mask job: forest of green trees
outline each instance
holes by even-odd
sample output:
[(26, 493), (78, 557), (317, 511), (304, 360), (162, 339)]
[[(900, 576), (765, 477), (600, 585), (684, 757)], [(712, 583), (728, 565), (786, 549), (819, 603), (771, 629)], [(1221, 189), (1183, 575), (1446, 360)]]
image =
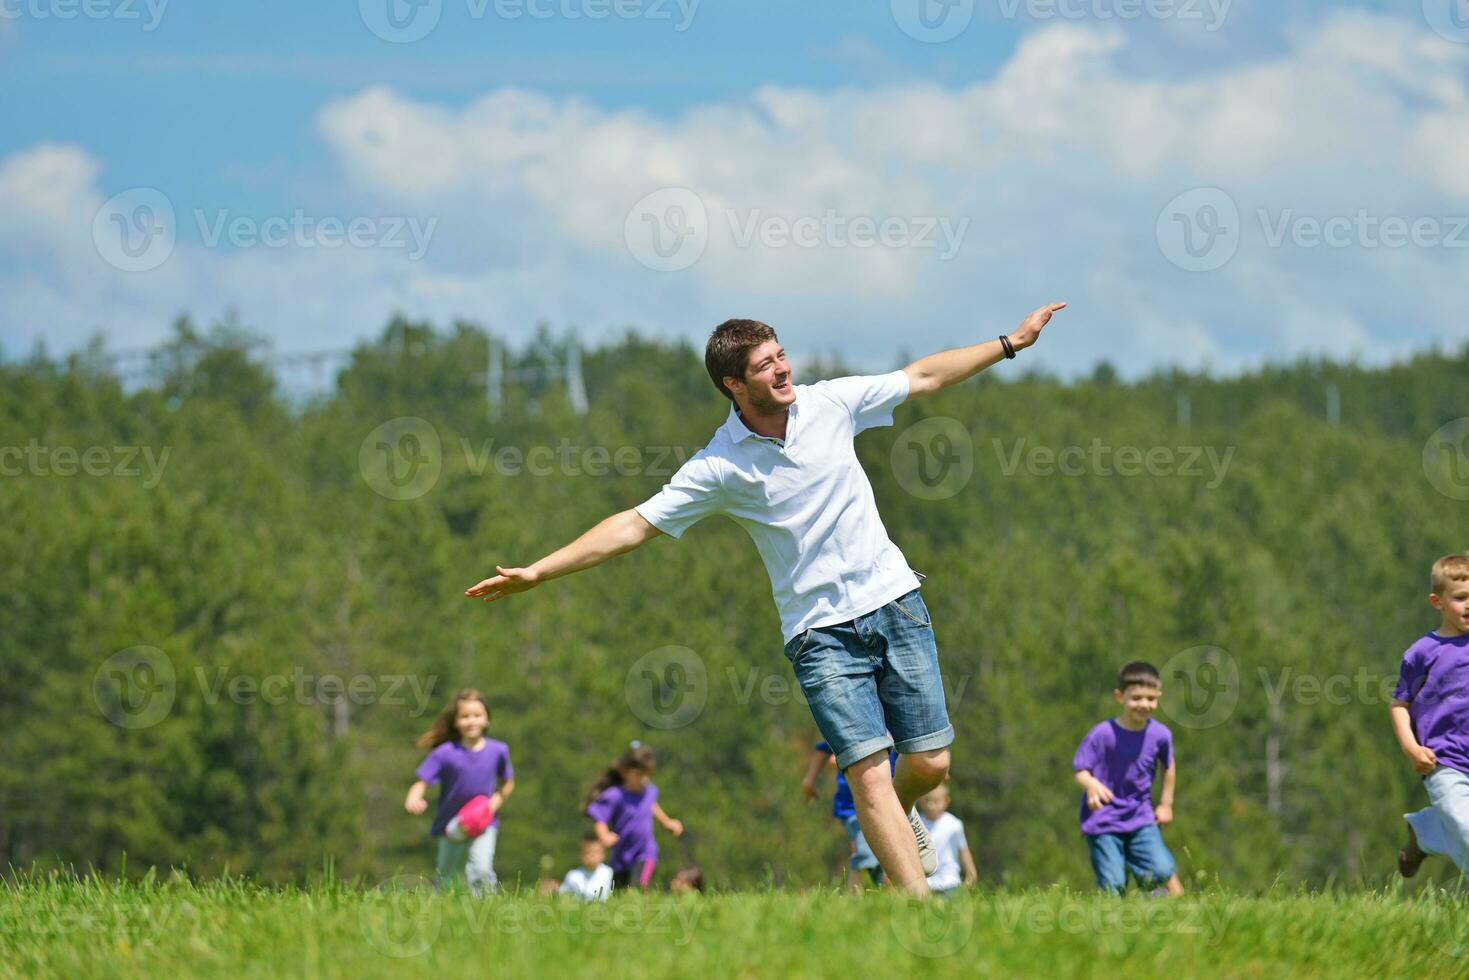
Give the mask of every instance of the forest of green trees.
[[(676, 542), (663, 537), (609, 565), (488, 606), (461, 594), (499, 565), (527, 564), (609, 514), (645, 500), (726, 415), (694, 348), (628, 337), (584, 353), (589, 412), (577, 414), (557, 381), (512, 383), (495, 419), (486, 400), (487, 332), (466, 323), (444, 330), (395, 318), (376, 341), (359, 346), (326, 392), (288, 398), (248, 334), (179, 323), (141, 382), (119, 381), (101, 344), (60, 358), (37, 353), (0, 364), (0, 865), (142, 874), (151, 866), (246, 874), (267, 882), (431, 872), (428, 818), (408, 816), (401, 803), (422, 753), (412, 742), (456, 687), (479, 686), (492, 700), (491, 736), (509, 743), (519, 788), (505, 808), (496, 867), (505, 881), (535, 879), (547, 854), (557, 876), (574, 862), (582, 795), (632, 738), (656, 748), (662, 805), (689, 828), (682, 841), (664, 836), (660, 879), (691, 860), (718, 886), (832, 882), (847, 846), (825, 800), (804, 802), (799, 784), (816, 732), (785, 661), (767, 576), (747, 535), (725, 518), (706, 520)], [(1175, 824), (1166, 832), (1186, 882), (1202, 876), (1249, 890), (1274, 883), (1381, 883), (1391, 875), (1404, 813), (1427, 799), (1389, 732), (1388, 695), (1403, 648), (1437, 621), (1426, 600), (1430, 562), (1468, 546), (1466, 431), (1440, 428), (1469, 414), (1469, 352), (1427, 354), (1388, 369), (1304, 362), (1229, 379), (1173, 372), (1126, 383), (1107, 365), (1069, 384), (1005, 363), (973, 381), (897, 410), (896, 423), (857, 440), (888, 531), (926, 581), (955, 728), (952, 795), (986, 884), (1091, 883), (1069, 763), (1081, 734), (1111, 711), (1116, 668), (1134, 658), (1165, 666), (1164, 720), (1175, 732), (1179, 769)], [(546, 333), (509, 356), (513, 370), (561, 353)], [(796, 366), (799, 381), (843, 370), (830, 358)]]

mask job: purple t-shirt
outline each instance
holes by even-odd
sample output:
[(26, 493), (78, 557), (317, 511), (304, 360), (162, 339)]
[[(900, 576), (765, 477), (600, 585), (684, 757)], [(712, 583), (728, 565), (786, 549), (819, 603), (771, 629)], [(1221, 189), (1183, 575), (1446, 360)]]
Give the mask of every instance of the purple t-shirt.
[(652, 809), (659, 793), (655, 784), (647, 783), (642, 791), (633, 793), (620, 786), (610, 786), (587, 806), (586, 813), (595, 821), (607, 823), (609, 829), (620, 837), (612, 850), (609, 863), (615, 871), (625, 871), (646, 860), (656, 860), (659, 852), (654, 838)]
[(1127, 833), (1155, 822), (1151, 793), (1152, 776), (1158, 767), (1167, 768), (1172, 760), (1172, 737), (1168, 727), (1151, 718), (1142, 730), (1132, 731), (1110, 719), (1094, 726), (1080, 743), (1073, 760), (1073, 771), (1087, 770), (1113, 793), (1113, 801), (1096, 810), (1089, 809), (1083, 792), (1080, 809), (1081, 831), (1087, 835)]
[(1433, 751), (1439, 763), (1453, 769), (1469, 773), (1469, 635), (1442, 637), (1431, 631), (1408, 648), (1402, 659), (1399, 679), (1393, 695), (1395, 699), (1408, 702), (1414, 732), (1419, 742)]
[(479, 751), (471, 751), (457, 741), (445, 742), (434, 748), (419, 766), (416, 773), (419, 779), (430, 784), (441, 784), (436, 813), (430, 829), (430, 835), (441, 835), (449, 822), (470, 799), (478, 795), (493, 795), (500, 783), (513, 777), (508, 748), (505, 742), (486, 738)]

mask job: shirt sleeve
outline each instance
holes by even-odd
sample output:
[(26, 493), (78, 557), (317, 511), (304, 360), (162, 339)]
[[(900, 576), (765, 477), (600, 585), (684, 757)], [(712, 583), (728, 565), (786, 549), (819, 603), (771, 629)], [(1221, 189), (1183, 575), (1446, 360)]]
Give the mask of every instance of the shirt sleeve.
[(1411, 703), (1421, 690), (1426, 679), (1425, 659), (1416, 645), (1404, 653), (1400, 669), (1399, 679), (1393, 693), (1393, 699)]
[(1079, 771), (1083, 770), (1094, 771), (1101, 758), (1100, 733), (1094, 728), (1083, 739), (1076, 751), (1073, 760), (1073, 771)]
[(1157, 766), (1165, 770), (1171, 767), (1173, 759), (1173, 745), (1171, 732), (1165, 725), (1163, 736), (1159, 742), (1157, 753)]
[(511, 763), (509, 750), (507, 745), (503, 751), (497, 763), (497, 778), (502, 783), (513, 778), (514, 772)]
[(616, 804), (616, 795), (614, 787), (605, 790), (587, 806), (586, 813), (594, 822), (610, 823)]
[(903, 369), (882, 375), (845, 377), (817, 383), (813, 387), (822, 391), (846, 408), (854, 423), (854, 432), (859, 433), (869, 428), (893, 425), (893, 410), (907, 399), (910, 392), (909, 379)]
[(956, 817), (956, 827), (954, 833), (954, 844), (956, 851), (962, 851), (969, 850), (963, 822)]
[(642, 517), (661, 531), (676, 539), (698, 520), (725, 509), (722, 481), (714, 459), (701, 450), (685, 462), (664, 487), (656, 494), (635, 508)]
[(417, 778), (425, 783), (434, 784), (438, 782), (442, 766), (442, 754), (439, 747), (435, 747), (418, 767), (416, 771)]
[(814, 746), (814, 751), (828, 754), (832, 754), (829, 743), (826, 740), (816, 742)]

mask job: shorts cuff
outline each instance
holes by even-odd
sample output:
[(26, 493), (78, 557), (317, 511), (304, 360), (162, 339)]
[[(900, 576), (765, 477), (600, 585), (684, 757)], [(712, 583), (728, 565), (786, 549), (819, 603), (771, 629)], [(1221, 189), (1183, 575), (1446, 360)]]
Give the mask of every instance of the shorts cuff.
[(886, 734), (865, 740), (844, 748), (836, 754), (836, 761), (839, 769), (844, 770), (854, 763), (875, 753), (893, 746), (893, 740), (889, 735)]
[(954, 740), (954, 731), (952, 725), (947, 725), (944, 729), (929, 735), (921, 736), (896, 742), (894, 746), (895, 750), (901, 754), (908, 754), (945, 748), (952, 744)]

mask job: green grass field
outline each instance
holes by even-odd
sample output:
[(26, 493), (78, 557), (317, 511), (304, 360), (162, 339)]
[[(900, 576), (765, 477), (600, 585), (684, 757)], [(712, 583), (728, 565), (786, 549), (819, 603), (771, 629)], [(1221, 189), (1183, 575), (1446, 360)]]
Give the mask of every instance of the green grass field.
[(1059, 890), (974, 893), (945, 902), (913, 903), (882, 892), (850, 897), (830, 891), (729, 893), (689, 897), (627, 895), (595, 906), (509, 894), (483, 901), (425, 891), (414, 876), (377, 888), (331, 885), (305, 890), (271, 890), (236, 881), (194, 884), (180, 878), (136, 883), (32, 877), (6, 883), (0, 891), (0, 975), (32, 977), (352, 977), (397, 975), (439, 978), (548, 976), (809, 977), (963, 976), (1316, 977), (1372, 976), (1453, 977), (1469, 975), (1469, 901), (1432, 890), (1410, 898), (1394, 893), (1280, 893), (1252, 897), (1205, 889), (1174, 902), (1137, 896), (1117, 901)]

